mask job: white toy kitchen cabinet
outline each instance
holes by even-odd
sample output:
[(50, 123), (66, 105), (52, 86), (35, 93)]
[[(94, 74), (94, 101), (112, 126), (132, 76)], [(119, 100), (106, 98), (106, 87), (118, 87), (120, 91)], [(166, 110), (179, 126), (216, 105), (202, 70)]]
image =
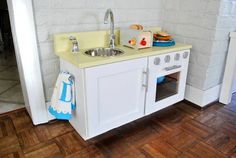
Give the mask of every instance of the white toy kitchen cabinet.
[(184, 99), (184, 95), (186, 82), (188, 64), (190, 51), (188, 50), (182, 50), (163, 54), (122, 61), (90, 67), (80, 68), (60, 58), (61, 70), (70, 72), (75, 77), (76, 95), (76, 105), (77, 107), (70, 122), (79, 134), (86, 140), (132, 121), (160, 110)]
[[(186, 81), (188, 64), (190, 53), (191, 45), (177, 43), (173, 46), (169, 47), (154, 47), (138, 50), (119, 45), (119, 30), (116, 30), (115, 33), (117, 38), (116, 49), (124, 53), (116, 55), (108, 55), (96, 54), (96, 51), (90, 50), (99, 50), (106, 54), (106, 49), (108, 44), (107, 37), (108, 31), (99, 31), (72, 33), (58, 34), (54, 35), (54, 49), (55, 53), (60, 59), (60, 67), (62, 71), (66, 71), (72, 74), (75, 78), (76, 100), (76, 110), (73, 111), (73, 115), (70, 123), (80, 135), (85, 140), (92, 138), (120, 126), (160, 110), (184, 99)], [(72, 53), (73, 44), (70, 37), (74, 37), (79, 44), (80, 49), (78, 53)], [(154, 27), (149, 29), (155, 32), (162, 30), (158, 27)]]
[(67, 71), (71, 73), (75, 76), (76, 84), (76, 92), (77, 108), (72, 120), (70, 121), (72, 125), (81, 135), (85, 139), (90, 138), (127, 123), (144, 116), (145, 100), (145, 88), (143, 85), (146, 81), (146, 77), (145, 73), (147, 66), (147, 58), (140, 58), (142, 59), (137, 59), (125, 61), (93, 67), (89, 68), (79, 69), (75, 67), (69, 63), (65, 61), (61, 60), (61, 69)]

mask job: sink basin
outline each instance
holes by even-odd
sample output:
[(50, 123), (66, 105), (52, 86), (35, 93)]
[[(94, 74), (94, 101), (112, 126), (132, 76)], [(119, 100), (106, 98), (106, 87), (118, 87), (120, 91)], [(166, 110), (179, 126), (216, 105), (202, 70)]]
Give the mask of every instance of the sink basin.
[(124, 51), (121, 50), (116, 48), (104, 48), (100, 47), (102, 48), (96, 48), (90, 49), (86, 51), (85, 50), (85, 54), (93, 57), (99, 56), (104, 57), (117, 56), (125, 53), (124, 52)]

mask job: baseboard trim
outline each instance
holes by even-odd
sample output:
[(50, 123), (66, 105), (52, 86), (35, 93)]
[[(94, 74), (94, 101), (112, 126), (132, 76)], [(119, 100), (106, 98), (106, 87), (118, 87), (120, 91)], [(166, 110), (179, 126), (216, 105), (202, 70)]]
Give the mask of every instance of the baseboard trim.
[(210, 104), (203, 106), (205, 107), (199, 107), (201, 106), (197, 105), (196, 104), (185, 99), (184, 101), (183, 99), (183, 102), (199, 110), (203, 110), (201, 111), (205, 110), (210, 107), (217, 104), (222, 104), (218, 102), (220, 101), (219, 100), (213, 101), (215, 102), (209, 103)]
[(191, 102), (201, 107), (204, 107), (218, 100), (219, 98), (220, 93), (221, 85), (218, 85), (209, 89), (204, 91), (196, 88), (192, 86), (188, 85), (186, 85), (185, 98), (186, 100)]

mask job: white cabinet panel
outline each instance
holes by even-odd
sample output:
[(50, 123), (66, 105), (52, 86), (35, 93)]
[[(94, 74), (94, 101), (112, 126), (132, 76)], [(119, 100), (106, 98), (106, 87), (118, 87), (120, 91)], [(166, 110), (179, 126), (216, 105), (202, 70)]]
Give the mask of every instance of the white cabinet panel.
[(86, 84), (86, 89), (87, 99), (86, 97), (87, 106), (89, 133), (90, 137), (97, 135), (126, 123), (127, 123), (143, 116), (144, 114), (145, 89), (141, 84), (145, 83), (146, 77), (143, 72), (146, 71), (147, 61), (146, 57), (141, 59), (138, 59), (111, 64), (99, 66), (92, 68), (88, 68), (85, 70)]

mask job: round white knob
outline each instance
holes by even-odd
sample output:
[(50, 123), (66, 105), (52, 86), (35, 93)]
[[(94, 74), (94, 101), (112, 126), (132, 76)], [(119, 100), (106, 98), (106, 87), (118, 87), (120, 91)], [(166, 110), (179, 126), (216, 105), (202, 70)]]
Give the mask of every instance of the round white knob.
[(184, 52), (183, 54), (183, 58), (186, 59), (187, 58), (189, 53), (188, 52)]
[(180, 54), (178, 52), (177, 55), (176, 53), (174, 58), (177, 62), (180, 58)]
[(159, 57), (157, 57), (154, 59), (154, 63), (155, 65), (159, 65), (161, 60)]
[(165, 55), (164, 61), (165, 59), (165, 63), (169, 63), (170, 61), (170, 56), (168, 54), (166, 57)]

